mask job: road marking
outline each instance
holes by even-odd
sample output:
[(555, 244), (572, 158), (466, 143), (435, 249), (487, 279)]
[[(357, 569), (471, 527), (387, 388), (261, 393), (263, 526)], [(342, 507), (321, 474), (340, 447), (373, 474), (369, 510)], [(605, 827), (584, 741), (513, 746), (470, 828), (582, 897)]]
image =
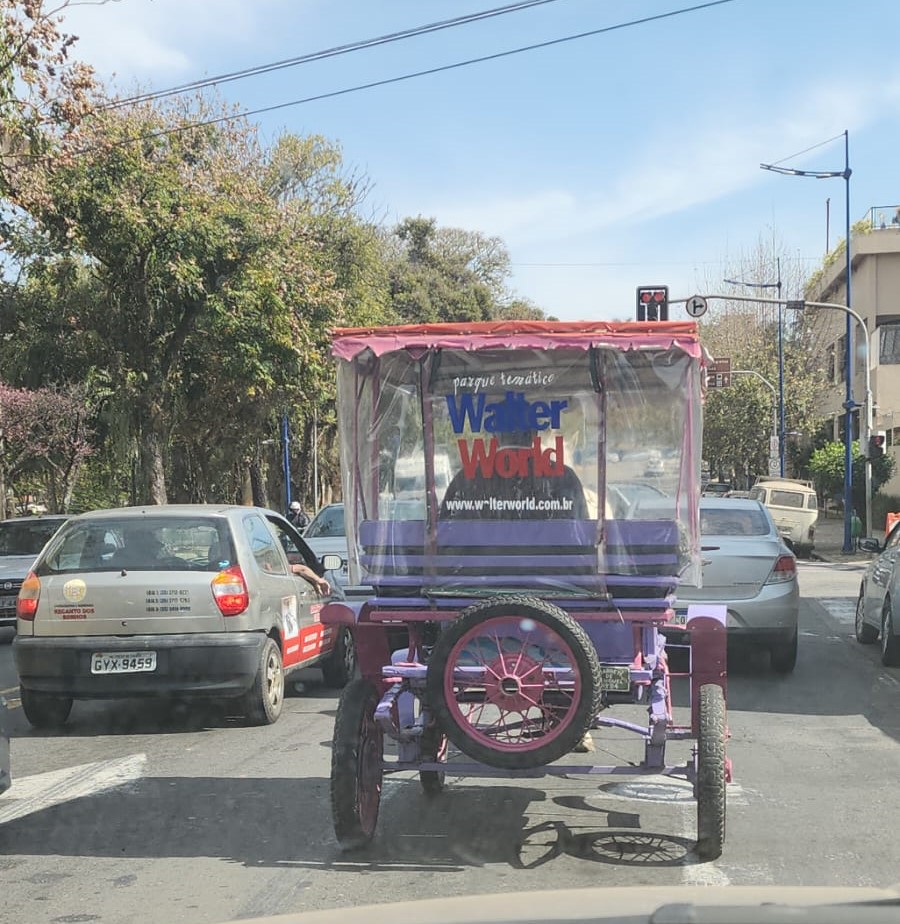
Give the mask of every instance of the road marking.
[(20, 778), (13, 778), (12, 786), (0, 802), (0, 824), (12, 821), (56, 805), (76, 799), (91, 796), (132, 782), (143, 775), (146, 755), (142, 753), (120, 758), (90, 763)]
[(855, 625), (855, 618), (857, 598), (851, 597), (842, 597), (840, 598), (819, 598), (818, 602), (822, 605), (835, 620), (843, 624), (851, 625)]
[[(702, 862), (692, 850), (684, 858), (680, 867), (683, 884), (690, 886), (727, 886), (731, 884), (730, 879), (726, 873), (711, 862)], [(696, 804), (692, 805), (684, 803), (679, 803), (682, 819), (682, 835), (692, 841), (696, 842), (697, 835), (696, 822)], [(732, 801), (727, 796), (727, 802)], [(729, 796), (730, 786), (735, 784), (729, 784)]]

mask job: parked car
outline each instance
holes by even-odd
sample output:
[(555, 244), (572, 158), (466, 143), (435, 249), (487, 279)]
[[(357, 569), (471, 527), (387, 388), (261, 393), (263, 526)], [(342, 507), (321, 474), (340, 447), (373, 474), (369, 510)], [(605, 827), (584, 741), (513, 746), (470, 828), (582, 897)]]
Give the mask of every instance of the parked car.
[(366, 598), (372, 595), (373, 589), (367, 585), (350, 585), (348, 563), (349, 552), (348, 548), (343, 503), (334, 503), (321, 508), (303, 534), (305, 541), (317, 556), (328, 554), (340, 555), (343, 563), (337, 573), (337, 582), (346, 597), (352, 599)]
[(757, 483), (751, 488), (750, 495), (764, 504), (769, 510), (781, 535), (798, 557), (808, 557), (814, 548), (815, 538), (815, 527), (818, 517), (818, 503), (816, 493), (811, 482), (789, 479), (767, 477), (758, 479)]
[(871, 560), (862, 578), (856, 610), (855, 623), (856, 640), (862, 644), (873, 644), (880, 639), (882, 663), (887, 666), (900, 666), (900, 581), (897, 560), (900, 549), (900, 521), (894, 525), (883, 544), (874, 538), (862, 538), (859, 543), (860, 550), (876, 553), (876, 557)]
[(795, 556), (780, 537), (770, 514), (760, 502), (751, 499), (701, 497), (699, 508), (702, 550), (702, 588), (683, 583), (677, 590), (676, 618), (683, 620), (691, 603), (722, 604), (728, 606), (727, 631), (729, 637), (764, 647), (769, 650), (773, 669), (779, 673), (789, 673), (795, 668), (798, 646), (799, 589)]
[(292, 573), (291, 564), (302, 563), (334, 583), (333, 569), (341, 566), (337, 556), (317, 558), (287, 519), (269, 510), (245, 506), (165, 505), (95, 511), (71, 518), (46, 546), (22, 584), (17, 603), (18, 634), (13, 646), (24, 714), (35, 727), (63, 725), (76, 699), (146, 696), (235, 698), (239, 709), (255, 724), (273, 723), (281, 714), (286, 673), (319, 664), (329, 685), (341, 686), (355, 673), (355, 654), (349, 630), (321, 626), (318, 616), (324, 602), (306, 579)]
[[(39, 553), (49, 540), (66, 521), (68, 516), (32, 516), (0, 520), (0, 628), (16, 628), (16, 601), (21, 584)], [(6, 633), (1, 633), (0, 640), (8, 640)]]
[(702, 496), (724, 496), (734, 489), (732, 484), (727, 482), (717, 482), (709, 481), (702, 490)]

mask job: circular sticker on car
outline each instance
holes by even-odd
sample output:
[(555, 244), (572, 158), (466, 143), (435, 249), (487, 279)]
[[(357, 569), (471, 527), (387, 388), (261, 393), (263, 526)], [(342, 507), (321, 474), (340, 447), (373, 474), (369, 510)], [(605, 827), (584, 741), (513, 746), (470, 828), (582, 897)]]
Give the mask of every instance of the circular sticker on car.
[(86, 594), (86, 585), (84, 581), (76, 578), (65, 583), (63, 587), (63, 595), (68, 602), (77, 603), (82, 601)]

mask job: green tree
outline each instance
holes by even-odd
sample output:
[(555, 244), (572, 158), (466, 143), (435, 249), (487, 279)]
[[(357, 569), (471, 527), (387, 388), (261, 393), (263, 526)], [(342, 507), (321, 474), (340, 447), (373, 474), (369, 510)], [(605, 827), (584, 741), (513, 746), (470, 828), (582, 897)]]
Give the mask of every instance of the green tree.
[[(809, 464), (817, 489), (821, 492), (839, 501), (843, 500), (845, 464), (845, 446), (842, 442), (829, 441), (812, 452)], [(854, 443), (852, 454), (852, 497), (854, 506), (862, 516), (865, 506), (865, 458)], [(893, 473), (895, 465), (894, 459), (886, 454), (880, 458), (872, 460), (872, 485), (873, 497), (889, 481)]]
[[(157, 503), (167, 500), (166, 469), (174, 445), (190, 447), (193, 459), (211, 458), (225, 468), (250, 455), (274, 409), (297, 405), (305, 394), (313, 394), (323, 380), (328, 328), (342, 321), (342, 304), (332, 276), (321, 267), (311, 235), (298, 234), (290, 214), (269, 186), (270, 168), (249, 127), (239, 120), (194, 128), (193, 123), (215, 113), (205, 103), (177, 102), (160, 106), (148, 104), (96, 113), (80, 127), (80, 155), (35, 165), (29, 220), (21, 239), (32, 244), (26, 261), (28, 284), (39, 289), (28, 305), (46, 317), (18, 317), (17, 328), (27, 342), (32, 327), (42, 341), (54, 330), (69, 344), (80, 368), (67, 370), (78, 377), (88, 367), (113, 388), (107, 412), (123, 424), (137, 455), (137, 499)], [(81, 277), (81, 285), (68, 294), (58, 282), (66, 273)], [(58, 303), (46, 299), (52, 291), (63, 296)]]
[[(772, 391), (751, 376), (735, 376), (730, 388), (710, 389), (704, 421), (704, 457), (724, 472), (734, 472), (751, 478), (766, 471), (774, 408)], [(779, 311), (776, 305), (738, 301), (711, 302), (711, 309), (700, 325), (703, 343), (715, 357), (730, 358), (732, 369), (750, 370), (764, 377), (777, 391), (779, 387), (778, 349), (779, 331)], [(823, 380), (811, 332), (803, 317), (782, 311), (782, 329), (785, 419), (787, 472), (795, 471), (801, 460), (794, 449), (813, 439), (822, 419), (816, 404)], [(801, 291), (804, 278), (803, 265), (788, 254), (783, 246), (760, 237), (753, 250), (728, 264), (727, 278), (774, 285), (780, 274), (784, 293)], [(709, 280), (702, 287), (709, 292), (729, 291), (744, 296), (752, 294), (752, 289)], [(775, 291), (763, 291), (762, 296), (773, 296)]]
[(509, 300), (506, 284), (509, 274), (509, 255), (500, 239), (456, 228), (440, 228), (434, 219), (419, 216), (404, 219), (394, 231), (395, 249), (390, 271), (390, 291), (394, 311), (404, 322), (479, 321), (494, 318)]

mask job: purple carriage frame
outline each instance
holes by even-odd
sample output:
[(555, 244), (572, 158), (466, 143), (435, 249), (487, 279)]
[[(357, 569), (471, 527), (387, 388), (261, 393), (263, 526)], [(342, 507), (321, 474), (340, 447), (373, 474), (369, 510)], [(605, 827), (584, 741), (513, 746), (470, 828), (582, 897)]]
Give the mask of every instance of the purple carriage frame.
[[(468, 544), (489, 546), (500, 535), (526, 553), (537, 532), (526, 524), (493, 523), (437, 522), (432, 419), (423, 400), (426, 497), (426, 521), (395, 522), (362, 518), (357, 536), (362, 566), (377, 574), (375, 594), (361, 605), (332, 602), (321, 611), (321, 622), (349, 629), (362, 676), (344, 689), (336, 721), (332, 767), (332, 807), (337, 837), (344, 849), (360, 848), (375, 836), (383, 775), (416, 771), (427, 795), (442, 791), (445, 776), (529, 778), (651, 774), (682, 778), (692, 783), (698, 806), (698, 853), (703, 860), (720, 856), (725, 836), (725, 785), (732, 780), (732, 765), (726, 754), (726, 610), (720, 606), (691, 606), (685, 622), (675, 625), (674, 594), (678, 582), (671, 548), (677, 539), (675, 523), (599, 519), (606, 546), (625, 560), (638, 559), (653, 575), (604, 573), (605, 600), (582, 595), (554, 596), (551, 604), (573, 620), (590, 641), (599, 669), (603, 706), (589, 717), (587, 729), (615, 728), (634, 733), (644, 740), (644, 760), (638, 765), (604, 766), (555, 760), (538, 766), (470, 760), (447, 762), (448, 740), (433, 703), (437, 686), (429, 684), (429, 660), (434, 650), (433, 628), (445, 629), (486, 599), (482, 594), (416, 592), (415, 565)], [(695, 323), (489, 322), (339, 330), (334, 333), (334, 355), (350, 363), (362, 355), (370, 359), (404, 350), (419, 360), (442, 350), (566, 350), (679, 351), (688, 358), (697, 381), (705, 386), (706, 355)], [(473, 689), (489, 690), (489, 680), (500, 696), (520, 695), (538, 676), (548, 693), (578, 689), (578, 667), (554, 667), (525, 656), (525, 642), (514, 658), (499, 654), (476, 669)], [(468, 690), (459, 653), (480, 648), (478, 617), (453, 650), (458, 660), (445, 664), (443, 717)], [(541, 543), (566, 545), (581, 529), (586, 550), (597, 541), (596, 523), (565, 524), (553, 520), (540, 522)], [(360, 435), (359, 407), (344, 410), (355, 426), (343, 428), (345, 494), (360, 487), (346, 472), (368, 449)], [(688, 670), (670, 671), (664, 628), (676, 628), (687, 640)], [(678, 724), (673, 718), (672, 681), (689, 678), (691, 725)], [(376, 552), (384, 546), (420, 550), (385, 577)], [(605, 715), (606, 708), (619, 704), (644, 704), (648, 712), (646, 726)], [(665, 762), (668, 741), (695, 740), (690, 758), (679, 766)], [(467, 580), (467, 585), (491, 590), (496, 580), (490, 558), (482, 558), (485, 573)], [(701, 412), (703, 388), (686, 394), (688, 419), (695, 423)], [(520, 577), (514, 589), (539, 603), (542, 591)], [(698, 494), (699, 462), (685, 476), (686, 497)], [(553, 558), (554, 562), (573, 562), (573, 573), (585, 574), (583, 558)], [(396, 742), (397, 757), (386, 760), (383, 745), (385, 736)], [(500, 615), (490, 624), (499, 632), (512, 617)], [(642, 556), (630, 550), (650, 548), (670, 554)], [(524, 554), (516, 561), (542, 563)], [(560, 648), (571, 652), (562, 634)], [(505, 748), (497, 734), (495, 748)], [(403, 557), (392, 555), (392, 567)], [(491, 741), (490, 728), (481, 739)]]

